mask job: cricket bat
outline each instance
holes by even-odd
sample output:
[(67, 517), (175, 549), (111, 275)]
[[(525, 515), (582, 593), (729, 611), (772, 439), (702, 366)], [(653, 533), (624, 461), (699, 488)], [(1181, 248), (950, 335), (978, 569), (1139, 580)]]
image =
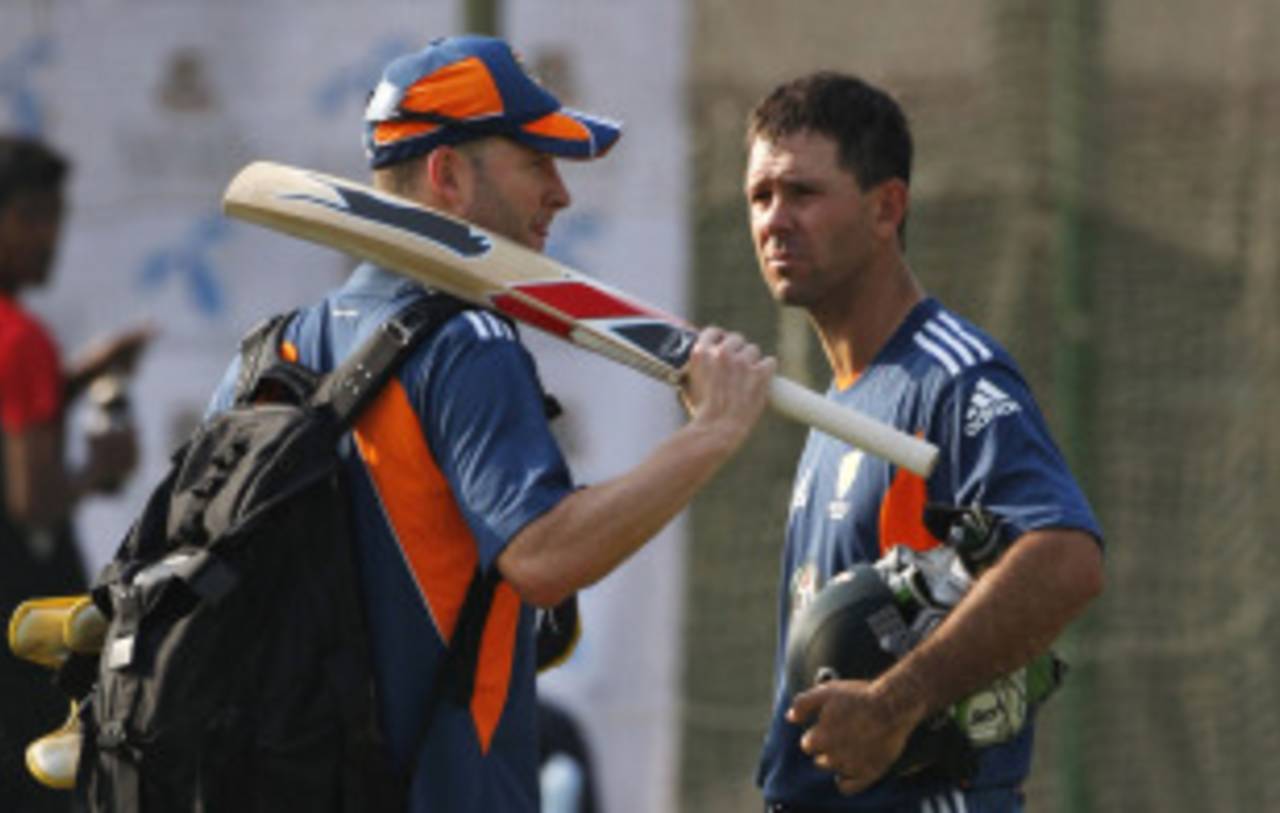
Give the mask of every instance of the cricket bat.
[[(223, 209), (228, 215), (327, 246), (363, 259), (480, 306), (492, 309), (676, 386), (698, 333), (691, 325), (578, 272), (541, 253), (455, 217), (353, 181), (287, 165), (261, 161), (246, 165), (224, 191)], [(784, 377), (774, 376), (768, 397), (774, 410), (927, 478), (939, 456), (936, 446), (862, 414), (840, 406)]]

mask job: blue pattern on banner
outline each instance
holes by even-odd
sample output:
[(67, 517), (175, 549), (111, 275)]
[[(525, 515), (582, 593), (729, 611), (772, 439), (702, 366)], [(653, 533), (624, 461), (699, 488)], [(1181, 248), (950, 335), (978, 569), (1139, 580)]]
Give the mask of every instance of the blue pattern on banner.
[(415, 50), (415, 46), (403, 37), (389, 37), (375, 44), (366, 55), (354, 64), (339, 67), (320, 82), (313, 96), (313, 106), (318, 114), (331, 118), (340, 113), (349, 100), (356, 99), (362, 106), (378, 82), (383, 67), (396, 57)]
[(52, 63), (55, 48), (53, 39), (46, 36), (37, 36), (28, 40), (18, 48), (16, 53), (0, 61), (0, 101), (8, 111), (8, 130), (30, 136), (40, 136), (44, 131), (45, 120), (43, 103), (39, 95), (29, 83), (32, 70)]
[(143, 263), (139, 275), (140, 287), (144, 290), (158, 291), (172, 277), (180, 277), (185, 284), (189, 298), (196, 311), (210, 318), (220, 315), (225, 309), (225, 293), (215, 266), (209, 256), (210, 249), (225, 239), (230, 229), (230, 222), (219, 213), (198, 218), (177, 245), (159, 248), (149, 254)]

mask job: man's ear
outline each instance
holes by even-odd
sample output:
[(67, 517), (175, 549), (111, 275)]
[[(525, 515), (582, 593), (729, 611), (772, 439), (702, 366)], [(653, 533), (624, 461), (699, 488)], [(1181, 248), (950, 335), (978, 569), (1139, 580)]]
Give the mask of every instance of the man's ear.
[(471, 199), (474, 187), (474, 169), (469, 158), (453, 146), (438, 146), (427, 156), (426, 167), (426, 178), (431, 198), (439, 202), (442, 207), (451, 211), (465, 210)]
[(905, 182), (898, 178), (890, 178), (875, 186), (873, 198), (874, 202), (873, 211), (875, 231), (884, 239), (897, 239), (900, 226), (906, 218), (909, 202), (909, 190)]

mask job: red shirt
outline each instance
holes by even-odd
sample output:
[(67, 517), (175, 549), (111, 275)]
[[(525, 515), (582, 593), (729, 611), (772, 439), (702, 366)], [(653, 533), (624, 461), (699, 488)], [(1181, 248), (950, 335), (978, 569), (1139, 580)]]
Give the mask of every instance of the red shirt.
[(58, 347), (46, 328), (32, 315), (7, 296), (0, 294), (0, 430), (13, 435), (36, 425), (55, 419), (62, 409), (62, 376)]

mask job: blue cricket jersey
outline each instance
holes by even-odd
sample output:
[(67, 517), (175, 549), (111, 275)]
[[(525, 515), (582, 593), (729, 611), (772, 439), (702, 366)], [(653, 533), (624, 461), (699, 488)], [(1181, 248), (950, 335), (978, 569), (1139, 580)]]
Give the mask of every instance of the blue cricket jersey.
[[(370, 628), (381, 720), (394, 756), (405, 766), (425, 718), (427, 698), (476, 566), (488, 569), (516, 533), (573, 491), (570, 474), (548, 426), (534, 363), (509, 324), (486, 311), (469, 310), (455, 316), (415, 350), (358, 421), (342, 454), (350, 477), (358, 562)], [(498, 586), (482, 638), (474, 695), (469, 709), (441, 703), (413, 771), (409, 810), (421, 813), (534, 813), (539, 809), (533, 613), (505, 581)], [(380, 325), (425, 292), (418, 284), (366, 264), (357, 269), (346, 284), (293, 320), (284, 335), (303, 365), (322, 372), (332, 369)], [(233, 363), (211, 404), (212, 411), (230, 404), (238, 363)]]
[[(916, 305), (861, 377), (845, 388), (832, 386), (828, 398), (938, 445), (939, 465), (927, 480), (813, 430), (799, 461), (786, 531), (779, 605), (779, 641), (775, 659), (775, 705), (757, 776), (767, 801), (842, 810), (874, 809), (917, 800), (939, 791), (939, 787), (886, 779), (855, 797), (840, 795), (830, 772), (817, 769), (797, 745), (804, 728), (786, 721), (785, 648), (791, 619), (829, 579), (857, 564), (873, 562), (896, 544), (924, 551), (941, 543), (922, 524), (925, 503), (980, 504), (1004, 518), (1008, 542), (1032, 530), (1055, 527), (1080, 529), (1102, 539), (1090, 506), (1071, 475), (1013, 358), (985, 333), (929, 298)], [(1017, 787), (1029, 772), (1034, 726), (1031, 722), (1014, 740), (980, 750), (980, 767), (971, 788)]]

